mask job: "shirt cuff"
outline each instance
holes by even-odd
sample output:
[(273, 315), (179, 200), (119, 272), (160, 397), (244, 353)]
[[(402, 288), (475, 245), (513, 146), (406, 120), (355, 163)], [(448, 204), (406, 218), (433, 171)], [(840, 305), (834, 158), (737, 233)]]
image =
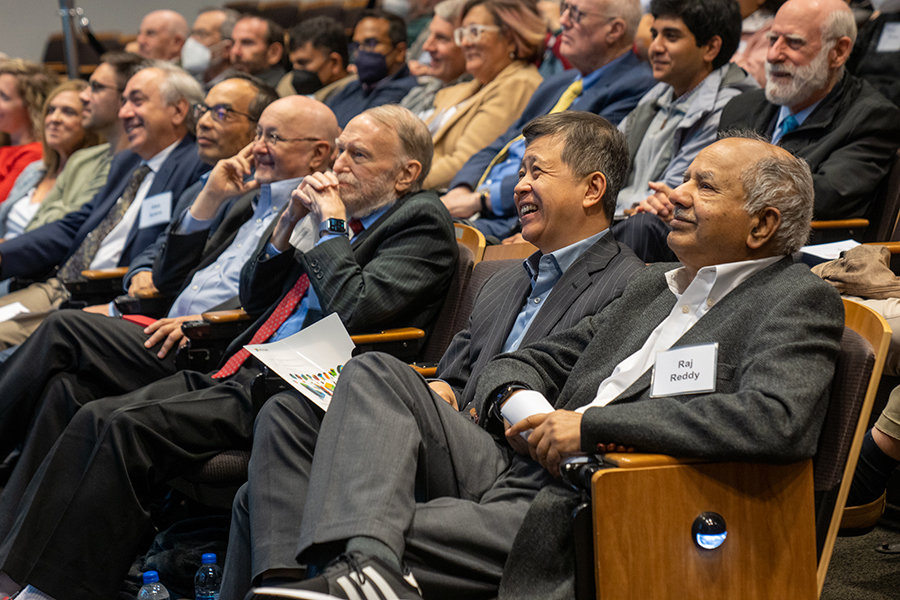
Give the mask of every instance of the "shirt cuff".
[(211, 228), (212, 219), (206, 220), (200, 220), (193, 217), (189, 209), (184, 211), (175, 229), (175, 233), (185, 235), (194, 233), (198, 231), (207, 230)]

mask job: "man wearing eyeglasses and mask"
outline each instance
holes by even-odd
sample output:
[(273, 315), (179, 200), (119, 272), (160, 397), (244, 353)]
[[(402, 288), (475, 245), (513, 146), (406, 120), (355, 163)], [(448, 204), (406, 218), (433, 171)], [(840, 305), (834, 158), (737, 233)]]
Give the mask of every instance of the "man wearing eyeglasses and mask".
[(227, 70), (231, 67), (230, 54), (233, 43), (232, 32), (240, 14), (230, 9), (210, 9), (200, 13), (194, 21), (190, 34), (181, 50), (181, 66), (196, 78), (209, 91), (213, 86), (227, 78)]
[(399, 103), (418, 82), (411, 74), (406, 64), (407, 39), (405, 23), (400, 17), (379, 9), (363, 10), (355, 28), (350, 46), (352, 60), (357, 68), (358, 80), (350, 83), (327, 102), (337, 118), (339, 126), (343, 127), (354, 117), (367, 109), (382, 105)]

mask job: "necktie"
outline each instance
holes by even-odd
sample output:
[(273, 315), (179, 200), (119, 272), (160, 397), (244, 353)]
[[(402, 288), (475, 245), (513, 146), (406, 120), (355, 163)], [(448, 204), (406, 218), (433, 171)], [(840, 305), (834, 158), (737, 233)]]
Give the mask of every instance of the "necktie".
[[(566, 89), (557, 102), (550, 111), (549, 114), (557, 113), (566, 110), (583, 91), (583, 80), (580, 78), (575, 81)], [(491, 161), (485, 170), (476, 187), (481, 187), (494, 166), (506, 159), (510, 147), (514, 143), (523, 138), (523, 136), (519, 135), (506, 144)]]
[(798, 128), (799, 124), (796, 118), (792, 115), (788, 115), (782, 123), (782, 128), (783, 134), (788, 133)]
[(359, 234), (364, 228), (362, 222), (357, 218), (353, 218), (349, 220), (348, 225), (355, 236)]
[(89, 233), (72, 256), (64, 262), (57, 273), (57, 277), (64, 281), (80, 280), (82, 271), (89, 267), (106, 236), (115, 228), (134, 201), (141, 184), (146, 176), (151, 170), (148, 165), (143, 165), (134, 171), (131, 180), (121, 196), (107, 214), (105, 218)]
[[(262, 344), (270, 338), (295, 310), (300, 301), (307, 292), (309, 285), (309, 277), (304, 273), (279, 303), (275, 310), (263, 324), (250, 340), (249, 345)], [(221, 369), (211, 377), (217, 379), (224, 378), (234, 374), (251, 354), (246, 349), (242, 348), (229, 359)]]

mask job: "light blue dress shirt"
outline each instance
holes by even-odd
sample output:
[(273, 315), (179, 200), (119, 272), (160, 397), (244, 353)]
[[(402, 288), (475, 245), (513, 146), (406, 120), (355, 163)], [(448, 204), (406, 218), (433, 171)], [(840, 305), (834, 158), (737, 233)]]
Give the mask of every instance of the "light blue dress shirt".
[[(778, 115), (776, 126), (773, 134), (771, 143), (777, 145), (780, 140), (786, 132), (785, 132), (783, 127), (785, 119), (791, 114), (790, 109), (786, 106), (781, 106)], [(797, 122), (798, 128), (806, 119), (821, 101), (819, 101), (794, 115), (793, 115)]]
[(539, 257), (533, 255), (523, 262), (524, 267), (531, 278), (532, 290), (528, 298), (520, 311), (512, 328), (502, 348), (502, 352), (511, 352), (518, 348), (534, 319), (550, 294), (553, 288), (564, 273), (588, 248), (602, 238), (608, 232), (608, 228), (590, 237), (548, 254), (544, 254)]
[[(262, 185), (258, 195), (253, 201), (254, 213), (239, 229), (232, 243), (213, 263), (195, 273), (191, 281), (176, 299), (169, 312), (168, 317), (176, 317), (202, 313), (238, 295), (241, 269), (252, 256), (266, 230), (278, 216), (290, 197), (291, 192), (304, 179), (300, 177)], [(179, 234), (189, 234), (211, 228), (211, 220), (197, 220), (186, 210), (174, 231)]]
[[(525, 139), (519, 139), (510, 145), (507, 159), (496, 164), (491, 170), (483, 185), (488, 188), (492, 202), (491, 210), (498, 216), (504, 216), (504, 207), (501, 196), (501, 188), (503, 180), (507, 177), (518, 173), (525, 150)], [(582, 94), (571, 105), (570, 110), (577, 110), (585, 92), (598, 82), (602, 75), (618, 62), (624, 59), (626, 55), (624, 54), (584, 77), (579, 75), (573, 82), (581, 78), (583, 82)], [(513, 199), (509, 198), (506, 202), (511, 203)], [(509, 211), (509, 205), (505, 208)]]
[[(314, 289), (311, 284), (307, 291), (295, 310), (278, 329), (268, 341), (273, 342), (283, 339), (298, 332), (302, 329), (307, 314), (310, 309), (318, 310), (322, 309)], [(360, 219), (364, 230), (373, 225), (392, 205), (388, 205)], [(316, 243), (317, 246), (342, 235), (336, 234), (323, 235)], [(281, 253), (269, 242), (267, 249), (268, 257), (272, 257)]]

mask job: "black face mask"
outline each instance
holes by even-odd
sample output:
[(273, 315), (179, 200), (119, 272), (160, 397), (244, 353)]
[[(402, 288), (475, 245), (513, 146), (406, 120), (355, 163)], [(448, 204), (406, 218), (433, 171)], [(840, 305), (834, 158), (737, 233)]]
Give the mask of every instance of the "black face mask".
[(309, 95), (314, 93), (324, 87), (319, 77), (315, 72), (306, 70), (293, 70), (292, 85), (296, 93), (300, 95)]
[(380, 81), (388, 76), (388, 68), (385, 56), (377, 52), (359, 51), (356, 57), (355, 62), (359, 79), (363, 83), (371, 85)]

